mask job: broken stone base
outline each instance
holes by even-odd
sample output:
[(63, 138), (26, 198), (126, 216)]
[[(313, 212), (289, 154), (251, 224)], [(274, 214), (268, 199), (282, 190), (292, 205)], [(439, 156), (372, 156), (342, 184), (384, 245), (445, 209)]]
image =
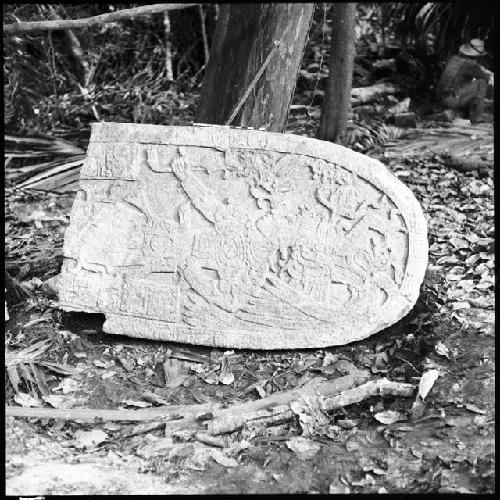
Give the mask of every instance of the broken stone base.
[(59, 283), (60, 307), (66, 310), (105, 313), (105, 332), (152, 339), (224, 347), (262, 349), (308, 348), (343, 344), (360, 340), (398, 321), (409, 312), (416, 301), (427, 264), (427, 237), (424, 216), (412, 193), (379, 162), (338, 145), (298, 136), (216, 126), (169, 127), (148, 125), (101, 123), (93, 125), (90, 145), (65, 238), (63, 267)]

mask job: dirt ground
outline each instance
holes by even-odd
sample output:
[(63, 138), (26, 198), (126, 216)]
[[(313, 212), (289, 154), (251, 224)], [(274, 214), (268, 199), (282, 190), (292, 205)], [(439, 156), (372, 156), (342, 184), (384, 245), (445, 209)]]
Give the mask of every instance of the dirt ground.
[[(221, 436), (217, 448), (180, 434), (162, 449), (165, 432), (162, 428), (129, 436), (137, 423), (123, 422), (89, 422), (10, 417), (6, 419), (6, 495), (116, 494), (385, 493), (493, 493), (495, 489), (495, 408), (493, 174), (452, 170), (438, 153), (410, 157), (393, 153), (385, 161), (392, 173), (409, 186), (422, 205), (429, 224), (429, 265), (419, 301), (411, 313), (394, 326), (361, 342), (329, 349), (264, 352), (215, 349), (110, 336), (102, 332), (103, 316), (62, 313), (45, 282), (59, 272), (62, 260), (62, 244), (73, 196), (6, 192), (6, 269), (31, 291), (31, 296), (9, 309), (10, 319), (5, 325), (6, 343), (10, 355), (48, 338), (37, 358), (17, 363), (18, 387), (14, 390), (12, 372), (6, 372), (6, 405), (65, 408), (133, 408), (215, 402), (230, 405), (298, 387), (315, 376), (332, 380), (357, 368), (369, 370), (373, 379), (384, 377), (418, 386), (423, 374), (432, 369), (439, 374), (422, 406), (414, 406), (415, 398), (375, 397), (330, 413), (326, 422), (312, 424), (307, 430), (299, 419), (273, 427), (247, 429)], [(166, 381), (165, 360), (178, 367), (177, 377)]]

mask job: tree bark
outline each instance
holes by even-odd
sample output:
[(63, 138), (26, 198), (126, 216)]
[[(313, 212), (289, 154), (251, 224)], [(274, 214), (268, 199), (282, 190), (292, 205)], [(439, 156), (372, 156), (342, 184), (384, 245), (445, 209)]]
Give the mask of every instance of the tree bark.
[(319, 138), (337, 143), (341, 142), (346, 130), (351, 98), (352, 78), (355, 53), (355, 34), (354, 30), (356, 9), (356, 3), (335, 3), (332, 7), (332, 27), (329, 69), (329, 73), (324, 100), (322, 106), (319, 134)]
[(221, 4), (208, 62), (206, 67), (200, 102), (196, 117), (197, 122), (223, 124), (241, 106), (233, 121), (235, 125), (258, 128), (263, 127), (271, 131), (282, 132), (286, 124), (289, 109), (295, 87), (297, 75), (313, 12), (314, 4), (300, 3), (275, 3), (239, 4)]

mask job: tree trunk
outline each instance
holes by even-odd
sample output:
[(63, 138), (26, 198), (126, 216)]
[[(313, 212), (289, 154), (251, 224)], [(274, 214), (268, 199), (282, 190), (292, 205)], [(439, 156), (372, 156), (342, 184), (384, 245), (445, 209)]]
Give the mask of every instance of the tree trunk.
[(258, 128), (263, 127), (271, 131), (282, 132), (285, 127), (289, 109), (296, 83), (296, 79), (312, 16), (314, 4), (300, 3), (273, 3), (235, 4), (221, 4), (219, 16), (205, 73), (200, 102), (195, 121), (206, 123), (223, 124), (234, 114), (232, 124)]
[(319, 134), (319, 138), (337, 143), (341, 142), (342, 137), (346, 130), (351, 98), (352, 78), (355, 53), (355, 35), (354, 28), (355, 23), (356, 3), (335, 3), (332, 7), (332, 29), (329, 68), (329, 73), (324, 100), (322, 106)]

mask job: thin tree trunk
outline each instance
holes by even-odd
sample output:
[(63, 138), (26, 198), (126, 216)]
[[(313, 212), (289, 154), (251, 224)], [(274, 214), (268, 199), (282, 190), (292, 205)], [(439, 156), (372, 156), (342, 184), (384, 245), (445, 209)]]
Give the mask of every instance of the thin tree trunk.
[(164, 14), (165, 39), (165, 73), (167, 80), (173, 81), (174, 79), (173, 73), (172, 54), (172, 44), (170, 40), (171, 31), (170, 22), (170, 18), (167, 10)]
[(221, 124), (226, 123), (231, 115), (238, 109), (232, 124), (257, 128), (264, 127), (272, 131), (282, 132), (285, 126), (296, 82), (297, 75), (311, 20), (314, 4), (302, 3), (277, 3), (237, 4), (221, 4), (208, 62), (206, 67), (200, 102), (195, 121), (206, 123)]
[[(65, 32), (68, 38), (69, 44), (69, 48), (75, 62), (79, 67), (77, 73), (79, 73), (74, 75), (78, 83), (86, 87), (85, 83), (88, 79), (90, 70), (89, 65), (82, 48), (79, 39), (71, 29), (67, 29)], [(54, 20), (65, 21), (55, 10), (51, 5), (45, 6), (49, 14)]]
[(209, 57), (209, 51), (208, 40), (206, 31), (205, 16), (206, 18), (202, 5), (198, 5), (200, 20), (202, 37), (204, 52), (204, 64), (206, 65), (208, 61)]
[(341, 142), (346, 130), (349, 111), (350, 111), (352, 80), (355, 52), (355, 36), (354, 29), (355, 25), (356, 3), (335, 3), (332, 7), (332, 29), (329, 68), (329, 73), (324, 100), (322, 106), (319, 134), (319, 138), (337, 143)]

